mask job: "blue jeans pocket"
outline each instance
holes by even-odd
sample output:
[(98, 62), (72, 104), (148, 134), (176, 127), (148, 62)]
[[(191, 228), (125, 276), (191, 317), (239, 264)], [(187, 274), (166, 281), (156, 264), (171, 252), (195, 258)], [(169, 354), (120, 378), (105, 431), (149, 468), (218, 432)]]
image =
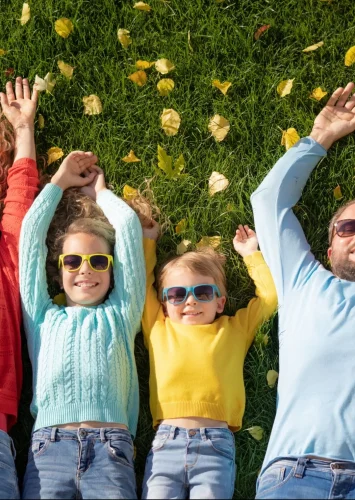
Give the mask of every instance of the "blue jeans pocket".
[(155, 436), (151, 446), (151, 450), (154, 452), (161, 450), (164, 446), (168, 438), (169, 434), (166, 432), (164, 432), (158, 431)]
[(258, 484), (257, 490), (257, 494), (256, 498), (263, 498), (269, 493), (281, 487), (289, 481), (294, 475), (295, 467), (288, 466), (276, 463), (275, 465), (271, 465), (262, 475), (259, 479)]
[(50, 444), (50, 439), (46, 439), (44, 438), (38, 439), (34, 438), (33, 440), (32, 438), (31, 445), (29, 451), (28, 457), (28, 461), (36, 459), (43, 455), (47, 450)]
[(220, 455), (231, 460), (235, 461), (235, 448), (233, 434), (229, 437), (222, 436), (208, 438), (208, 442), (213, 449)]
[(134, 452), (133, 443), (127, 440), (123, 439), (110, 439), (107, 443), (107, 448), (109, 456), (116, 461), (122, 464), (130, 467), (134, 470), (134, 465), (133, 460)]

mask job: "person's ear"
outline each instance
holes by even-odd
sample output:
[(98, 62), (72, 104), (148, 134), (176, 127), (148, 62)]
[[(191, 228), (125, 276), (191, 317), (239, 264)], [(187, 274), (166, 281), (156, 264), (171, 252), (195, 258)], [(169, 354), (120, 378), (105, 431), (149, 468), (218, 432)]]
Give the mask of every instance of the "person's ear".
[(163, 301), (161, 303), (165, 318), (166, 317), (168, 317), (167, 306), (166, 308), (166, 303), (167, 302)]
[(217, 297), (217, 310), (216, 312), (220, 314), (221, 313), (223, 312), (225, 306), (226, 300), (226, 296), (220, 296), (222, 297)]
[(327, 254), (328, 260), (331, 264), (332, 247), (329, 247), (327, 251)]

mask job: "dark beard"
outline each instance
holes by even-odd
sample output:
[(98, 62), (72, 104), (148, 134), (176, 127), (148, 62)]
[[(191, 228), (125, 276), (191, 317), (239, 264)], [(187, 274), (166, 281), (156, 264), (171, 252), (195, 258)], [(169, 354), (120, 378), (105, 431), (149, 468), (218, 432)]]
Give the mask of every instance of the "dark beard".
[(338, 261), (333, 258), (332, 261), (332, 271), (335, 275), (341, 279), (347, 280), (353, 282), (355, 282), (355, 264), (348, 261)]

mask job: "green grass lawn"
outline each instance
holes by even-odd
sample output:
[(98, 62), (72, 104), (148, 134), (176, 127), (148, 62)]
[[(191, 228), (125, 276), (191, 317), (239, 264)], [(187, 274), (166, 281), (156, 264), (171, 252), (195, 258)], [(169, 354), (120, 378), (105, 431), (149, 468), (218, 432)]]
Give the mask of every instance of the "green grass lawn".
[[(0, 48), (8, 52), (0, 58), (0, 82), (3, 89), (6, 80), (5, 69), (14, 68), (14, 75), (28, 76), (33, 83), (36, 74), (43, 78), (49, 70), (57, 76), (57, 83), (52, 95), (41, 93), (37, 111), (45, 118), (45, 128), (35, 130), (38, 155), (44, 155), (51, 146), (59, 146), (67, 155), (72, 149), (92, 150), (98, 155), (109, 182), (120, 196), (124, 184), (144, 188), (144, 180), (149, 178), (156, 202), (169, 224), (159, 246), (159, 261), (175, 252), (176, 246), (183, 237), (195, 243), (203, 236), (221, 235), (223, 252), (228, 256), (227, 269), (229, 291), (228, 314), (244, 306), (254, 293), (242, 261), (232, 250), (231, 240), (238, 223), (254, 224), (249, 197), (285, 149), (280, 145), (281, 129), (295, 127), (301, 137), (309, 133), (313, 119), (327, 99), (317, 102), (308, 97), (314, 88), (321, 87), (329, 92), (355, 78), (355, 66), (344, 67), (345, 52), (355, 44), (354, 0), (309, 0), (226, 0), (218, 5), (215, 0), (150, 0), (151, 13), (133, 10), (133, 1), (96, 0), (30, 0), (31, 18), (24, 27), (19, 23), (22, 7), (21, 0), (0, 1)], [(235, 498), (254, 497), (255, 482), (262, 463), (275, 412), (276, 388), (270, 389), (265, 381), (268, 369), (277, 369), (277, 320), (264, 326), (261, 334), (269, 334), (269, 343), (264, 345), (260, 336), (248, 354), (245, 365), (247, 404), (242, 431), (236, 434), (236, 459), (238, 468)], [(328, 221), (340, 202), (334, 199), (333, 190), (339, 183), (345, 201), (354, 197), (355, 142), (353, 136), (338, 143), (312, 176), (296, 210), (316, 256), (325, 263)], [(148, 355), (138, 335), (136, 350), (140, 378), (141, 408), (136, 444), (137, 448), (136, 472), (140, 487), (145, 460), (153, 434), (148, 404)], [(24, 470), (32, 422), (28, 409), (31, 393), (29, 362), (24, 349), (25, 369), (24, 393), (18, 423), (12, 432), (18, 452), (18, 470), (21, 479)], [(167, 57), (177, 68), (167, 76), (175, 81), (175, 89), (166, 97), (160, 96), (156, 88), (160, 75), (152, 68), (147, 70), (148, 83), (139, 88), (126, 77), (135, 70), (135, 61), (139, 59), (153, 61)], [(174, 158), (184, 154), (186, 176), (174, 181), (156, 173), (158, 143)], [(177, 136), (167, 137), (160, 126), (160, 118), (163, 108), (173, 108), (181, 115), (181, 125)], [(216, 112), (230, 121), (230, 131), (223, 143), (218, 143), (209, 135), (208, 122)], [(215, 169), (230, 180), (228, 189), (211, 197), (208, 193), (208, 178)], [(82, 97), (97, 94), (102, 101), (103, 112), (95, 116), (84, 115)], [(66, 39), (59, 37), (54, 29), (54, 22), (61, 17), (71, 18), (75, 31)], [(276, 88), (280, 80), (295, 78), (291, 94), (283, 98), (278, 97)], [(117, 28), (130, 30), (132, 44), (125, 50), (117, 40)], [(57, 64), (60, 59), (75, 67), (73, 77), (70, 81), (60, 74)], [(233, 83), (226, 97), (210, 84), (215, 78)], [(262, 426), (265, 432), (262, 441), (255, 441), (245, 429), (254, 425)], [(132, 148), (142, 163), (127, 164), (121, 161)], [(271, 24), (271, 28), (256, 42), (253, 37), (255, 30), (265, 24)], [(175, 225), (183, 218), (188, 219), (187, 230), (182, 234), (175, 234)], [(301, 49), (323, 40), (324, 46), (306, 55)], [(58, 162), (48, 167), (51, 173), (57, 167)]]

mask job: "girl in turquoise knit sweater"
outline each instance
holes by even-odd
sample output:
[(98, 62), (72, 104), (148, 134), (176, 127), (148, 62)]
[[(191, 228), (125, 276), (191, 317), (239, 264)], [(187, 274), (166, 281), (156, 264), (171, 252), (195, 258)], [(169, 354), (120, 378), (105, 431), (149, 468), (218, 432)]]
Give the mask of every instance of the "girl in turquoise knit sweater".
[[(103, 172), (96, 164), (97, 158), (91, 153), (73, 152), (64, 161), (58, 171), (33, 204), (23, 223), (20, 242), (20, 283), (24, 321), (33, 371), (33, 398), (30, 409), (35, 419), (34, 430), (24, 482), (23, 498), (136, 498), (132, 437), (136, 431), (138, 412), (138, 384), (134, 353), (134, 339), (139, 328), (145, 297), (145, 272), (141, 225), (135, 212), (106, 188)], [(53, 303), (48, 293), (46, 279), (47, 231), (64, 190), (73, 186), (83, 188), (86, 194), (93, 198), (106, 216), (110, 224), (90, 218), (82, 218), (73, 222), (61, 239), (62, 247), (58, 260), (60, 282), (66, 297), (66, 306), (59, 306)]]

